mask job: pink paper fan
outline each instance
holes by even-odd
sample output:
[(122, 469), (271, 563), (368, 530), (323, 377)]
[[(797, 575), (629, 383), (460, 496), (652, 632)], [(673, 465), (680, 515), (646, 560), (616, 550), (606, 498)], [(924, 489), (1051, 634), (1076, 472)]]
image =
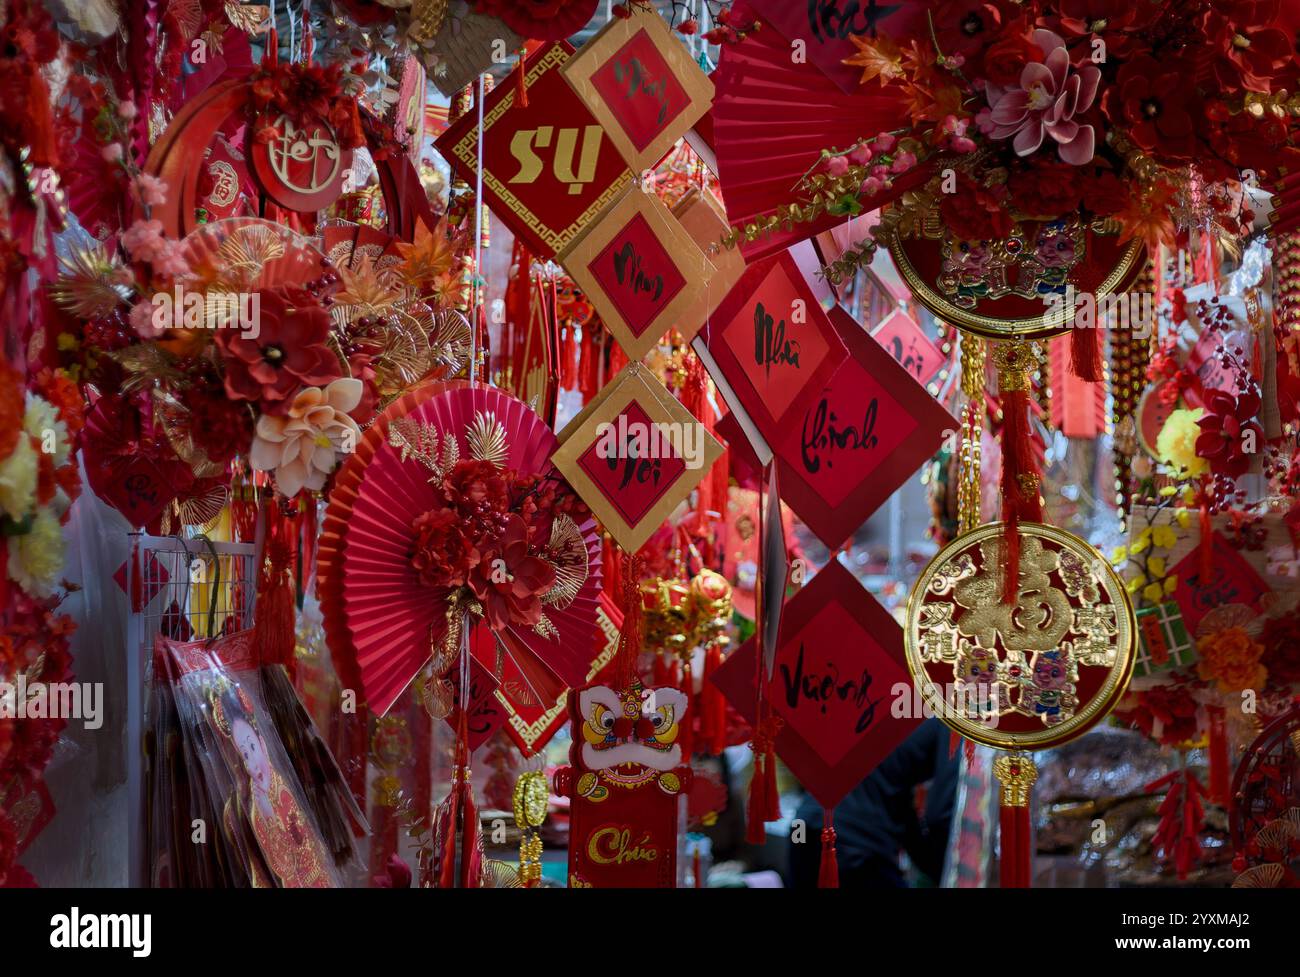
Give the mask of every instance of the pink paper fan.
[[(413, 460), (401, 461), (400, 451), (387, 444), (387, 427), (399, 414), (388, 411), (376, 424), (383, 438), (355, 480), (355, 491), (345, 485), (337, 503), (331, 495), (331, 509), (337, 511), (331, 526), (342, 534), (337, 561), (342, 622), (355, 659), (355, 670), (372, 710), (385, 713), (431, 656), (431, 646), (446, 632), (445, 606), (420, 582), (410, 559), (414, 544), (413, 520), (432, 506), (433, 494), (429, 471)], [(432, 425), (442, 436), (455, 436), (463, 459), (471, 456), (465, 435), (479, 413), (492, 414), (506, 431), (508, 454), (503, 466), (527, 474), (553, 472), (549, 458), (557, 443), (553, 433), (524, 403), (495, 388), (460, 383), (441, 385), (438, 393), (402, 408), (405, 415)], [(527, 629), (515, 628), (500, 634), (502, 647), (541, 694), (583, 682), (589, 666), (599, 590), (599, 539), (593, 518), (580, 527), (587, 550), (590, 572), (576, 599), (565, 608), (549, 608), (547, 614), (560, 635), (552, 641)]]

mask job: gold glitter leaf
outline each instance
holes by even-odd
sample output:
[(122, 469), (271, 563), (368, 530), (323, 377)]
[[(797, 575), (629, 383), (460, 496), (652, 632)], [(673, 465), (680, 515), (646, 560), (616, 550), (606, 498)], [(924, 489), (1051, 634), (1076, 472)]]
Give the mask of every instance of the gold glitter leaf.
[(555, 570), (555, 583), (541, 598), (542, 604), (561, 609), (567, 607), (576, 597), (589, 575), (588, 551), (581, 530), (571, 517), (561, 514), (552, 523), (551, 536), (543, 557)]
[(256, 36), (265, 33), (269, 25), (270, 15), (270, 8), (266, 5), (243, 5), (233, 2), (227, 2), (224, 9), (227, 18), (232, 25), (250, 35)]
[(505, 428), (496, 418), (494, 412), (476, 412), (475, 418), (467, 433), (466, 437), (471, 457), (476, 460), (489, 462), (499, 468), (503, 467), (509, 453)]
[(76, 317), (87, 319), (107, 314), (130, 298), (130, 287), (116, 282), (116, 275), (123, 266), (107, 250), (101, 243), (90, 247), (75, 247), (66, 255), (59, 258), (61, 277), (51, 288), (51, 295), (55, 302)]

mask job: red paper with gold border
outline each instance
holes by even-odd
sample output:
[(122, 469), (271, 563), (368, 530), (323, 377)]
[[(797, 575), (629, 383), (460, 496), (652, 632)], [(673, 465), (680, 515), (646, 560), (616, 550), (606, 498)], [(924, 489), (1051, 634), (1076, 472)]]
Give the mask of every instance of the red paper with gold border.
[(674, 688), (644, 688), (636, 680), (627, 690), (593, 685), (569, 693), (569, 715), (573, 732), (569, 766), (555, 772), (555, 793), (570, 797), (569, 887), (620, 888), (675, 888), (678, 835), (685, 800), (694, 774), (676, 739), (690, 701), (686, 694)]
[(677, 141), (706, 113), (714, 95), (714, 86), (679, 39), (674, 36), (663, 18), (653, 11), (636, 11), (628, 18), (613, 18), (562, 68), (565, 77), (605, 129), (629, 165), (638, 173), (654, 167)]
[(946, 431), (957, 429), (957, 421), (841, 307), (835, 307), (829, 315), (851, 354), (801, 417), (784, 424), (772, 447), (780, 467), (782, 497), (802, 520), (828, 547), (837, 548), (938, 449)]
[(1211, 578), (1202, 579), (1202, 555), (1200, 542), (1170, 570), (1178, 581), (1173, 597), (1181, 610), (1188, 632), (1194, 633), (1198, 624), (1213, 609), (1230, 604), (1243, 604), (1259, 612), (1263, 598), (1271, 592), (1271, 588), (1233, 546), (1219, 532), (1213, 532), (1211, 542)]
[(677, 327), (689, 341), (702, 324), (702, 319), (693, 322), (683, 317), (702, 297), (715, 268), (658, 198), (631, 187), (561, 254), (558, 259), (595, 308), (609, 332), (615, 337), (631, 360), (641, 359), (671, 327)]
[(720, 372), (763, 437), (771, 444), (788, 424), (801, 417), (847, 357), (847, 349), (788, 251), (750, 266), (712, 316), (702, 336)]
[[(631, 181), (631, 172), (594, 117), (563, 78), (560, 69), (572, 55), (573, 47), (562, 42), (540, 48), (527, 62), (527, 106), (517, 104), (518, 85), (498, 86), (484, 101), (483, 172), (484, 202), (536, 255), (550, 259), (567, 246)], [(473, 184), (477, 176), (478, 130), (476, 111), (462, 116), (435, 144), (457, 174)]]
[[(503, 663), (499, 686), (493, 694), (505, 715), (505, 730), (526, 757), (537, 754), (568, 720), (568, 688), (552, 702), (543, 702), (531, 689), (512, 661), (508, 659)], [(618, 645), (622, 614), (607, 594), (602, 591), (596, 617), (597, 629), (594, 658), (586, 680), (589, 684), (608, 676)]]
[[(769, 693), (771, 708), (784, 722), (775, 739), (775, 752), (824, 807), (833, 807), (917, 727), (921, 718), (897, 718), (890, 709), (897, 686), (911, 689), (900, 626), (839, 561), (830, 561), (784, 606)], [(756, 642), (751, 638), (717, 670), (712, 680), (748, 722), (755, 723)]]
[[(720, 443), (682, 406), (644, 365), (635, 360), (566, 427), (552, 461), (607, 531), (628, 552), (636, 552), (695, 487), (724, 451)], [(639, 431), (654, 432), (674, 429), (684, 433), (682, 446), (688, 455), (691, 442), (700, 445), (699, 467), (691, 467), (679, 446), (659, 436), (642, 448)]]

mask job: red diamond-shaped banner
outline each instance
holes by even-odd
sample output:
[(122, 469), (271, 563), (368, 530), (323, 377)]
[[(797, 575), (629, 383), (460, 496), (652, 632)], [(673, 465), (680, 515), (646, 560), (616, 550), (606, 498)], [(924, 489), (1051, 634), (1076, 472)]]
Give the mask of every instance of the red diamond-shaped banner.
[(788, 251), (750, 266), (711, 317), (703, 338), (715, 362), (714, 380), (726, 385), (770, 446), (785, 426), (796, 422), (847, 357), (845, 346)]
[(771, 445), (780, 465), (782, 498), (828, 547), (837, 548), (905, 481), (938, 449), (946, 433), (957, 429), (957, 421), (841, 307), (835, 307), (829, 314), (850, 355), (800, 416), (787, 422)]
[[(905, 658), (902, 628), (840, 562), (832, 561), (786, 604), (780, 626), (774, 674), (768, 688), (769, 704), (784, 722), (775, 740), (776, 752), (804, 786), (826, 807), (832, 807), (917, 727), (921, 719), (894, 717), (891, 703), (900, 690), (909, 697), (912, 686)], [(751, 723), (755, 722), (757, 645), (752, 638), (721, 666), (712, 679), (734, 707)]]

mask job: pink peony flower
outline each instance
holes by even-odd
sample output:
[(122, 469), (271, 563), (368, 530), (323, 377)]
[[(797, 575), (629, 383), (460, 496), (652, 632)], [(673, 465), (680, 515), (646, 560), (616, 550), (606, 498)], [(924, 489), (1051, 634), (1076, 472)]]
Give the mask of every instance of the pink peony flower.
[(118, 143), (110, 143), (101, 148), (101, 156), (107, 163), (117, 163), (123, 159), (124, 151), (122, 145)]
[(1087, 112), (1095, 100), (1101, 77), (1100, 69), (1091, 64), (1075, 69), (1064, 42), (1055, 32), (1040, 29), (1033, 32), (1032, 38), (1045, 55), (1044, 62), (1030, 62), (1023, 68), (1018, 85), (1007, 87), (986, 84), (986, 95), (992, 112), (976, 122), (993, 139), (1015, 138), (1013, 144), (1018, 156), (1027, 156), (1037, 151), (1048, 136), (1056, 142), (1061, 160), (1072, 165), (1083, 165), (1093, 160), (1096, 135), (1092, 126), (1079, 123), (1075, 118)]
[(123, 100), (117, 107), (117, 113), (119, 117), (125, 120), (130, 121), (136, 118), (138, 112), (137, 107), (133, 101)]

